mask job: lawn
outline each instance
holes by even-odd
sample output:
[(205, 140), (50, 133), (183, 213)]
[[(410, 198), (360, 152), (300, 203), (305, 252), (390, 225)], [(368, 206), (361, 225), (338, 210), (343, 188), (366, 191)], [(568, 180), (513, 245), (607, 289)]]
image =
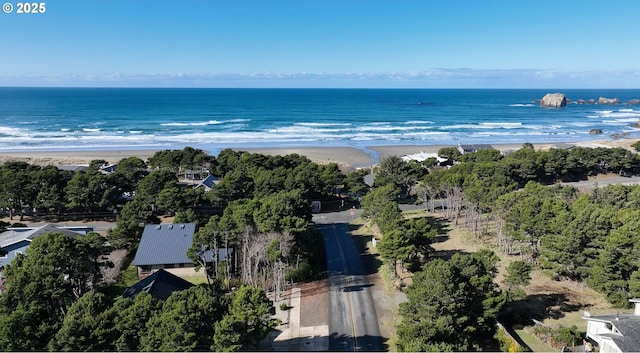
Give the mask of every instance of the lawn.
[(528, 332), (523, 329), (515, 330), (515, 332), (526, 345), (534, 352), (557, 352), (558, 350), (551, 347), (545, 344), (540, 341), (534, 336)]

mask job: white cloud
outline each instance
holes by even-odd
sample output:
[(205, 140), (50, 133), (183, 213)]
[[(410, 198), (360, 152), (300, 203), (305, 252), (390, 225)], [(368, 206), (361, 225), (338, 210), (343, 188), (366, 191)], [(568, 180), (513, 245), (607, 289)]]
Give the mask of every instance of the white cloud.
[(299, 73), (267, 72), (243, 74), (235, 73), (199, 73), (129, 74), (117, 73), (105, 75), (84, 74), (14, 76), (0, 77), (0, 86), (71, 86), (80, 87), (84, 86), (127, 87), (323, 87), (428, 88), (638, 88), (640, 72), (636, 71), (571, 71), (547, 69), (475, 69), (471, 68), (445, 69), (436, 68), (422, 71), (379, 73), (323, 73), (303, 72)]

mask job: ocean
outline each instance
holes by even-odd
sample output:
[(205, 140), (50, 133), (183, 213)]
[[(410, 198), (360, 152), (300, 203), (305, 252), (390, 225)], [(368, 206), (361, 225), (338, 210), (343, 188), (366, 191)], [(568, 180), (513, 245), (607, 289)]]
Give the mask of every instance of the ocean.
[[(640, 120), (640, 105), (592, 105), (570, 104), (561, 109), (545, 109), (534, 103), (547, 93), (560, 92), (573, 101), (595, 99), (599, 97), (618, 98), (623, 102), (640, 98), (640, 89), (545, 90), (541, 89), (184, 89), (110, 88), (0, 88), (0, 151), (61, 150), (179, 149), (190, 146), (215, 154), (224, 148), (275, 147), (351, 147), (362, 148), (386, 145), (456, 145), (460, 143), (525, 143), (571, 142), (611, 138), (611, 134), (626, 134), (630, 138), (638, 138), (640, 130), (631, 126)], [(602, 129), (603, 135), (590, 135), (592, 129)]]

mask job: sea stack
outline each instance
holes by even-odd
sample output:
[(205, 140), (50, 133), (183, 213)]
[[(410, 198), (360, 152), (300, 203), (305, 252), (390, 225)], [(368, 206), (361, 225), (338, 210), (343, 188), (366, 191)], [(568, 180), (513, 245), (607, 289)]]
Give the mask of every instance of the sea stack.
[(620, 104), (620, 100), (617, 98), (611, 98), (599, 97), (598, 102), (598, 104), (612, 104), (610, 105)]
[(549, 93), (544, 96), (540, 102), (540, 106), (543, 107), (554, 108), (558, 108), (565, 107), (567, 103), (567, 101), (565, 95), (561, 93)]

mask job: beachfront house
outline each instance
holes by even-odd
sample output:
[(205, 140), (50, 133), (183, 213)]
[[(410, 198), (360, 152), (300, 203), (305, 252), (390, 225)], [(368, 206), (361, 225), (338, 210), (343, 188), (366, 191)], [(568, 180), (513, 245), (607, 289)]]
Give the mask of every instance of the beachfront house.
[(413, 154), (407, 155), (402, 156), (401, 159), (406, 162), (412, 161), (421, 162), (428, 160), (426, 159), (434, 158), (435, 160), (437, 165), (443, 165), (443, 163), (445, 163), (449, 161), (449, 159), (440, 157), (437, 153), (429, 153), (421, 151), (421, 152)]
[(73, 237), (81, 236), (93, 231), (93, 227), (86, 227), (82, 226), (74, 227), (59, 227), (49, 223), (35, 227), (24, 227), (8, 228), (8, 230), (0, 234), (0, 269), (8, 264), (19, 254), (24, 254), (26, 250), (34, 239), (39, 236), (48, 233), (61, 233)]
[(640, 298), (636, 298), (629, 301), (635, 304), (635, 309), (633, 314), (620, 314), (591, 316), (587, 311), (582, 318), (588, 321), (586, 334), (587, 338), (598, 347), (600, 352), (611, 353), (634, 352), (640, 352)]
[(462, 154), (478, 152), (480, 150), (484, 150), (493, 149), (493, 146), (489, 144), (458, 144), (457, 150)]
[[(132, 264), (137, 267), (138, 277), (143, 278), (149, 276), (161, 268), (177, 276), (205, 276), (205, 269), (201, 268), (196, 271), (194, 262), (187, 255), (187, 251), (192, 245), (196, 227), (195, 223), (176, 224), (168, 223), (163, 224), (145, 226), (142, 237)], [(230, 253), (227, 249), (221, 248), (218, 253), (218, 261), (226, 261)], [(213, 262), (213, 253), (209, 252), (204, 255), (207, 262)]]
[(155, 298), (161, 300), (166, 300), (172, 293), (190, 288), (194, 285), (192, 283), (162, 269), (160, 269), (152, 274), (142, 279), (130, 287), (126, 288), (122, 295), (125, 298), (132, 298), (142, 292), (146, 292)]

